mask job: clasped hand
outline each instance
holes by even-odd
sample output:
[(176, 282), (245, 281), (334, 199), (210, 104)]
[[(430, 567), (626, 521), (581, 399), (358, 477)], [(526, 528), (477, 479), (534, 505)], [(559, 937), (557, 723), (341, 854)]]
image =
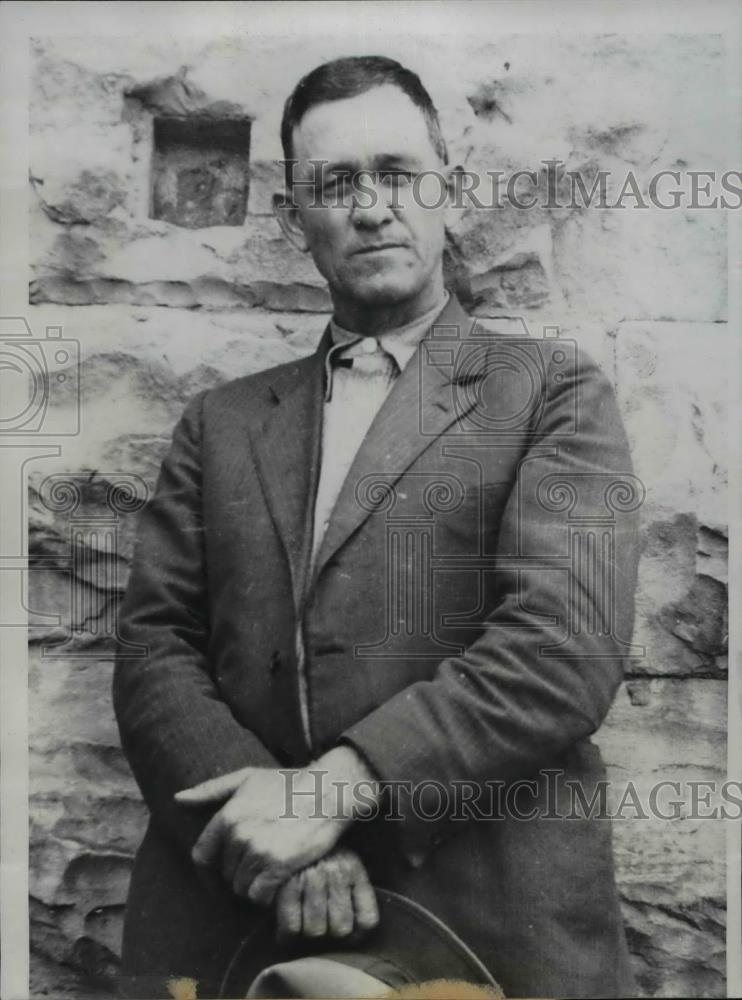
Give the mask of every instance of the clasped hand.
[(267, 907), (275, 901), (278, 935), (296, 934), (345, 936), (355, 930), (369, 930), (379, 920), (376, 899), (362, 862), (354, 852), (336, 845), (352, 818), (328, 806), (316, 784), (318, 776), (306, 770), (291, 772), (249, 767), (199, 784), (176, 794), (176, 802), (185, 805), (223, 804), (202, 832), (191, 853), (197, 866), (218, 870), (236, 895)]

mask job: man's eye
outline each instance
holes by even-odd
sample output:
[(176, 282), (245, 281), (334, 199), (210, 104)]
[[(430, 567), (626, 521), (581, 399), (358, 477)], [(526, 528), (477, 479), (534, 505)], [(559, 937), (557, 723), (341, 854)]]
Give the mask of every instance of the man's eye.
[(399, 187), (409, 185), (414, 179), (414, 174), (409, 171), (404, 171), (397, 170), (393, 171), (383, 171), (379, 172), (379, 178), (381, 182), (393, 187)]
[(350, 174), (334, 174), (326, 178), (323, 184), (323, 190), (327, 192), (346, 192), (351, 190), (352, 184), (352, 178)]

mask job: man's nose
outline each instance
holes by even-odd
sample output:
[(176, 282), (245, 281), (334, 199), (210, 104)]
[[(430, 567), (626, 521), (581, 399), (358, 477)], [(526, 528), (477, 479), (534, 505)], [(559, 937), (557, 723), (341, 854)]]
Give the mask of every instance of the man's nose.
[(393, 216), (392, 208), (393, 196), (392, 190), (380, 181), (379, 176), (373, 173), (360, 172), (356, 177), (351, 208), (351, 218), (356, 228), (376, 228), (391, 220)]

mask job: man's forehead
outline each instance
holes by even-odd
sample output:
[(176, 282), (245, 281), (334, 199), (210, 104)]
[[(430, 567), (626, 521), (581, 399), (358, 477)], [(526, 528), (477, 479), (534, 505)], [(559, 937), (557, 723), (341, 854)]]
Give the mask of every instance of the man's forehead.
[(400, 164), (413, 160), (423, 165), (437, 159), (424, 114), (403, 91), (393, 85), (383, 85), (349, 98), (318, 104), (308, 110), (294, 130), (294, 150), (297, 161), (320, 160), (328, 163), (351, 167), (366, 166), (379, 168), (386, 165), (385, 160), (397, 160)]

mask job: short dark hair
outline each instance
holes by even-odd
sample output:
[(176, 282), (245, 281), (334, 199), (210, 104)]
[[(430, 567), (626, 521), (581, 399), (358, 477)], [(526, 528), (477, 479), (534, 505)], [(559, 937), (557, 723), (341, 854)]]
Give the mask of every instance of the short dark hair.
[(319, 104), (357, 96), (379, 86), (392, 85), (397, 87), (410, 98), (423, 114), (434, 149), (444, 163), (448, 162), (447, 148), (440, 126), (437, 111), (429, 94), (417, 75), (393, 59), (382, 56), (356, 56), (340, 58), (320, 65), (301, 79), (285, 103), (281, 126), (281, 139), (286, 165), (287, 182), (292, 178), (291, 162), (294, 158), (293, 131), (310, 109)]

